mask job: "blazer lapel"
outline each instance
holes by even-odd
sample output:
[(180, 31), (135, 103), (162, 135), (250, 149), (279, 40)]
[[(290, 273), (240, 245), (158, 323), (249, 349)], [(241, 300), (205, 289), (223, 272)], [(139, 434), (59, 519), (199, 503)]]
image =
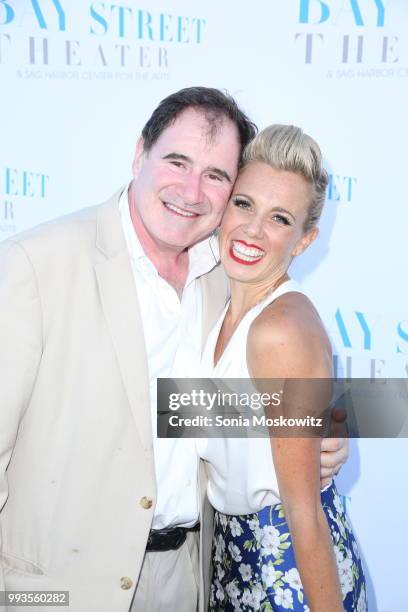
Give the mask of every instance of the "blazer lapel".
[(122, 229), (118, 204), (120, 192), (98, 210), (96, 249), (105, 256), (99, 258), (99, 262), (95, 264), (95, 269), (102, 305), (112, 339), (129, 402), (142, 443), (146, 450), (152, 450), (152, 426), (147, 359), (143, 329), (137, 292), (130, 261)]
[(201, 277), (202, 298), (203, 310), (202, 333), (202, 349), (204, 348), (207, 337), (212, 328), (218, 319), (226, 303), (229, 296), (229, 287), (227, 278), (222, 267), (218, 265), (209, 273)]

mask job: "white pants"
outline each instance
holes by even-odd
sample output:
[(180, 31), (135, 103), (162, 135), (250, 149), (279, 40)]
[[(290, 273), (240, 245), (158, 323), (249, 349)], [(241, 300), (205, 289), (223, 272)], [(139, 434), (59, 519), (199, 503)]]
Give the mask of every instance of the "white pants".
[(178, 550), (155, 552), (146, 552), (139, 579), (129, 612), (196, 612), (198, 607), (199, 563), (199, 531), (195, 532), (187, 532), (187, 539)]

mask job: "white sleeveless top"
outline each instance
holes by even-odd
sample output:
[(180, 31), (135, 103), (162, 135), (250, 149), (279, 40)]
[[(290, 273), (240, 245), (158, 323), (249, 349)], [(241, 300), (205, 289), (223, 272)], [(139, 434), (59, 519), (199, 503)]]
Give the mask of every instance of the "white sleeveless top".
[[(259, 512), (263, 507), (280, 503), (278, 484), (272, 460), (270, 438), (212, 438), (197, 440), (197, 447), (201, 458), (207, 461), (208, 487), (207, 491), (209, 500), (215, 509), (226, 514), (246, 514)], [(298, 284), (291, 279), (283, 283), (263, 300), (246, 313), (228, 343), (216, 366), (214, 366), (214, 352), (220, 330), (229, 305), (225, 307), (224, 311), (208, 337), (202, 359), (202, 377), (215, 378), (250, 378), (247, 365), (246, 354), (247, 338), (250, 326), (263, 309), (280, 296), (289, 292), (302, 292)]]

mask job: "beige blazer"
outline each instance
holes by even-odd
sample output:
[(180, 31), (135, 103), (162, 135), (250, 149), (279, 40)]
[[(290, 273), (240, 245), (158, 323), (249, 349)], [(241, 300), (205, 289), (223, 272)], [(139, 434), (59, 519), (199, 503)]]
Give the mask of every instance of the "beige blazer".
[[(153, 456), (147, 368), (143, 331), (137, 295), (118, 210), (119, 193), (103, 205), (87, 209), (0, 243), (0, 590), (70, 590), (70, 610), (77, 612), (127, 612), (140, 571), (157, 496)], [(205, 336), (223, 308), (228, 294), (225, 279), (219, 267), (202, 279)], [(201, 534), (203, 579), (208, 580), (211, 533), (211, 513), (204, 511), (203, 522), (206, 533)], [(202, 610), (209, 590), (201, 585), (200, 604)], [(205, 475), (200, 483), (204, 503)], [(12, 607), (13, 612), (27, 608)]]

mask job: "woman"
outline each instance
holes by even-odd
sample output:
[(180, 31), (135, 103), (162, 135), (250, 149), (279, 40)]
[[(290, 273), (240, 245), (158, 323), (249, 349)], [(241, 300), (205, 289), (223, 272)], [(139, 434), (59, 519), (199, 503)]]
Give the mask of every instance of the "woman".
[[(320, 492), (319, 467), (320, 438), (209, 439), (201, 448), (202, 457), (208, 462), (208, 496), (216, 511), (213, 545), (213, 571), (210, 610), (310, 610), (314, 612), (366, 611), (365, 584), (359, 553), (339, 496), (333, 483)], [(316, 226), (324, 202), (327, 179), (318, 145), (297, 127), (276, 125), (263, 130), (245, 149), (244, 162), (220, 228), (221, 261), (230, 279), (231, 299), (218, 323), (210, 334), (203, 356), (205, 375), (220, 378), (289, 379), (327, 379), (331, 377), (331, 347), (319, 316), (312, 304), (286, 273), (292, 259), (308, 248), (318, 234)]]

